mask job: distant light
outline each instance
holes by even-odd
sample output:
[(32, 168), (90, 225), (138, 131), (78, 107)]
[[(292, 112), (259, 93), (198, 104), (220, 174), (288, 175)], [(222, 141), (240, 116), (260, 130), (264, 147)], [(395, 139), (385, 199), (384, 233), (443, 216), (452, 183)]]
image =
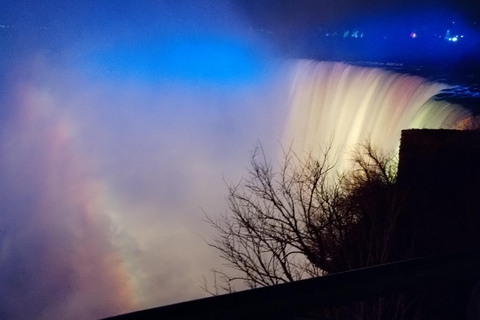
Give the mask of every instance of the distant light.
[(452, 38), (451, 37), (451, 41), (455, 42), (458, 41), (458, 37), (456, 36)]
[(416, 38), (417, 36), (418, 35), (414, 32), (411, 32), (409, 36), (411, 38)]
[(453, 38), (451, 37), (450, 30), (447, 30), (444, 38), (446, 39), (444, 40), (452, 41)]

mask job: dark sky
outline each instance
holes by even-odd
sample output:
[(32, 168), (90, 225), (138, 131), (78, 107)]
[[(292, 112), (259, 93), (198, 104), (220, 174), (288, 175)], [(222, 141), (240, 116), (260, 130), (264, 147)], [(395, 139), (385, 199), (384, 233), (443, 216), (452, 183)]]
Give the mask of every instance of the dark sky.
[(255, 23), (270, 25), (281, 25), (288, 26), (316, 24), (327, 24), (339, 19), (341, 20), (350, 17), (359, 17), (380, 14), (385, 12), (398, 11), (414, 12), (419, 9), (423, 10), (430, 9), (434, 10), (440, 9), (452, 12), (456, 12), (470, 18), (478, 16), (480, 9), (480, 2), (465, 0), (456, 1), (450, 0), (422, 0), (418, 1), (380, 0), (358, 0), (354, 1), (344, 0), (329, 1), (315, 0), (300, 0), (296, 1), (282, 0), (239, 0), (235, 2), (252, 18)]
[(404, 1), (394, 0), (337, 0), (333, 1), (313, 0), (300, 0), (296, 1), (282, 0), (239, 0), (234, 3), (246, 16), (250, 25), (254, 28), (270, 35), (270, 39), (280, 51), (285, 51), (287, 55), (302, 56), (309, 56), (311, 50), (308, 43), (328, 32), (343, 32), (349, 28), (369, 29), (370, 35), (381, 30), (394, 33), (398, 36), (407, 35), (413, 30), (430, 30), (432, 34), (436, 32), (444, 32), (451, 27), (452, 21), (455, 21), (457, 27), (461, 25), (470, 28), (475, 27), (473, 23), (480, 15), (480, 2), (464, 0), (457, 1), (449, 0), (408, 0)]
[(442, 9), (450, 11), (457, 11), (468, 18), (478, 17), (480, 10), (480, 2), (465, 0), (423, 0), (417, 1), (409, 0), (405, 1), (393, 0), (338, 0), (334, 1), (316, 0), (242, 0), (220, 1), (202, 1), (204, 5), (194, 6), (188, 1), (157, 0), (129, 1), (122, 0), (92, 1), (59, 1), (55, 0), (45, 1), (20, 0), (18, 1), (3, 1), (0, 5), (0, 22), (15, 24), (32, 24), (46, 26), (60, 24), (67, 26), (77, 24), (89, 24), (98, 25), (140, 23), (150, 25), (175, 16), (182, 16), (181, 7), (195, 7), (202, 16), (201, 10), (214, 11), (217, 3), (226, 3), (241, 9), (253, 24), (275, 26), (291, 26), (307, 24), (325, 23), (351, 16), (368, 15), (393, 10), (415, 11), (419, 8)]
[[(160, 35), (182, 32), (192, 34), (199, 31), (219, 34), (224, 33), (244, 32), (246, 25), (255, 32), (267, 32), (274, 35), (269, 38), (281, 46), (305, 36), (320, 27), (338, 27), (353, 21), (373, 23), (380, 21), (386, 16), (399, 17), (412, 15), (425, 20), (421, 24), (438, 23), (434, 19), (445, 20), (464, 18), (469, 24), (480, 15), (480, 2), (465, 0), (421, 0), (417, 1), (383, 0), (337, 0), (333, 1), (319, 0), (226, 0), (222, 1), (212, 0), (195, 1), (157, 0), (128, 1), (124, 0), (86, 1), (65, 1), (53, 0), (47, 1), (20, 0), (0, 2), (0, 24), (12, 25), (21, 30), (17, 46), (31, 47), (34, 43), (50, 43), (61, 44), (86, 41), (99, 41), (105, 43), (121, 41), (154, 38)], [(403, 18), (399, 18), (393, 24), (401, 24)], [(422, 12), (430, 12), (429, 16)]]
[[(480, 2), (465, 0), (409, 0), (405, 1), (395, 0), (295, 0), (204, 0), (200, 1), (154, 0), (129, 1), (125, 0), (85, 1), (68, 1), (52, 0), (48, 1), (19, 0), (0, 2), (0, 24), (12, 25), (20, 30), (15, 46), (29, 48), (37, 44), (42, 45), (46, 43), (55, 47), (64, 44), (78, 43), (82, 46), (89, 46), (92, 41), (101, 42), (105, 44), (128, 40), (136, 41), (154, 39), (159, 36), (182, 32), (192, 34), (200, 31), (219, 34), (232, 34), (245, 31), (245, 25), (255, 32), (272, 34), (265, 41), (271, 41), (276, 50), (281, 50), (302, 38), (308, 38), (312, 31), (322, 27), (330, 27), (337, 28), (353, 21), (382, 24), (385, 16), (391, 16), (398, 19), (392, 24), (402, 24), (402, 17), (412, 15), (417, 17), (425, 25), (441, 23), (434, 18), (447, 21), (464, 17), (469, 23), (480, 16)], [(430, 12), (429, 16), (421, 12)]]

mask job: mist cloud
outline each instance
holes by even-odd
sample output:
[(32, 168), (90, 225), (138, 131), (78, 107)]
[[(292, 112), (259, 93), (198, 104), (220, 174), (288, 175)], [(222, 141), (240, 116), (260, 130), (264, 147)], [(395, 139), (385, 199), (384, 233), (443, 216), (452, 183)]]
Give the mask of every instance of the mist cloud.
[(0, 142), (1, 214), (0, 262), (2, 266), (0, 304), (1, 318), (96, 318), (201, 297), (207, 295), (199, 288), (201, 277), (220, 264), (217, 254), (204, 243), (211, 231), (202, 221), (204, 210), (213, 214), (225, 211), (224, 195), (226, 190), (223, 179), (237, 181), (248, 164), (248, 151), (259, 139), (274, 150), (285, 112), (286, 80), (274, 74), (280, 70), (274, 67), (264, 72), (263, 78), (252, 82), (230, 83), (153, 80), (134, 76), (114, 78), (98, 73), (92, 79), (92, 72), (81, 65), (54, 64), (47, 54), (37, 54), (21, 67), (17, 67), (2, 104), (11, 111), (4, 119)]
[(3, 23), (15, 26), (4, 40), (0, 81), (0, 234), (0, 319), (74, 319), (97, 318), (207, 296), (199, 287), (202, 276), (209, 276), (211, 267), (220, 267), (219, 255), (206, 244), (212, 230), (203, 222), (203, 211), (214, 214), (226, 211), (224, 181), (238, 181), (248, 164), (248, 151), (259, 140), (274, 153), (286, 114), (288, 70), (268, 57), (268, 45), (245, 25), (243, 18), (230, 3), (206, 0), (193, 3), (173, 1), (124, 1), (86, 2), (76, 5), (51, 1), (35, 4), (23, 1), (14, 7), (7, 5), (0, 17)]

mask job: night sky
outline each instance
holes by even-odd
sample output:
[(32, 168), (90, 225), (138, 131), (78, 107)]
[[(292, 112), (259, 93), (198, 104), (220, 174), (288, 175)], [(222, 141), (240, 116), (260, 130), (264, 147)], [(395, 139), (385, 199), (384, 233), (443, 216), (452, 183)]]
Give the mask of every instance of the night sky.
[(293, 57), (314, 57), (308, 42), (326, 31), (384, 20), (391, 16), (403, 17), (414, 24), (425, 17), (424, 25), (456, 22), (472, 29), (480, 10), (480, 2), (435, 0), (405, 1), (224, 0), (60, 1), (0, 1), (0, 319), (74, 319), (97, 318), (207, 296), (200, 288), (203, 275), (212, 283), (210, 268), (222, 268), (218, 254), (205, 243), (212, 237), (212, 231), (203, 220), (204, 212), (214, 214), (226, 211), (226, 182), (238, 181), (246, 171), (249, 161), (249, 151), (260, 140), (269, 156), (276, 157), (289, 112)]
[[(80, 2), (46, 1), (42, 2), (22, 0), (22, 1), (5, 1), (1, 4), (0, 21), (5, 24), (35, 28), (46, 28), (57, 31), (56, 37), (79, 35), (90, 38), (98, 36), (111, 37), (120, 36), (125, 37), (130, 36), (135, 37), (153, 35), (159, 32), (177, 32), (182, 29), (198, 29), (220, 32), (231, 32), (239, 23), (250, 28), (265, 28), (277, 32), (329, 25), (353, 18), (372, 18), (393, 12), (398, 13), (402, 12), (413, 14), (418, 11), (434, 10), (444, 12), (445, 16), (458, 17), (471, 21), (479, 18), (480, 6), (477, 2), (466, 0), (455, 1), (437, 0), (406, 1), (364, 0), (349, 1), (345, 0), (334, 1), (302, 0), (297, 1), (279, 0), (267, 0), (203, 1), (193, 4), (182, 1), (142, 1), (135, 3), (128, 1), (84, 1)], [(70, 39), (76, 42), (80, 39)]]

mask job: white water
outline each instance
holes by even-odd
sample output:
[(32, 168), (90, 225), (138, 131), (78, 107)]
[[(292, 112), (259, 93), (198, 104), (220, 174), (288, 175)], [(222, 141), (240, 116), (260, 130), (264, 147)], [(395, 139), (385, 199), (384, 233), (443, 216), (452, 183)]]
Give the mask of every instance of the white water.
[(432, 97), (449, 86), (439, 83), (433, 83), (419, 77), (390, 72), (381, 69), (353, 66), (342, 63), (309, 61), (303, 60), (296, 64), (291, 92), (291, 107), (285, 131), (284, 144), (293, 146), (294, 151), (315, 151), (331, 141), (333, 150), (339, 151), (338, 169), (343, 169), (349, 152), (357, 145), (363, 143), (368, 139), (376, 146), (386, 151), (393, 151), (398, 148), (401, 130), (411, 128), (454, 128), (456, 124), (470, 116), (469, 112), (460, 106), (441, 101), (435, 101)]

